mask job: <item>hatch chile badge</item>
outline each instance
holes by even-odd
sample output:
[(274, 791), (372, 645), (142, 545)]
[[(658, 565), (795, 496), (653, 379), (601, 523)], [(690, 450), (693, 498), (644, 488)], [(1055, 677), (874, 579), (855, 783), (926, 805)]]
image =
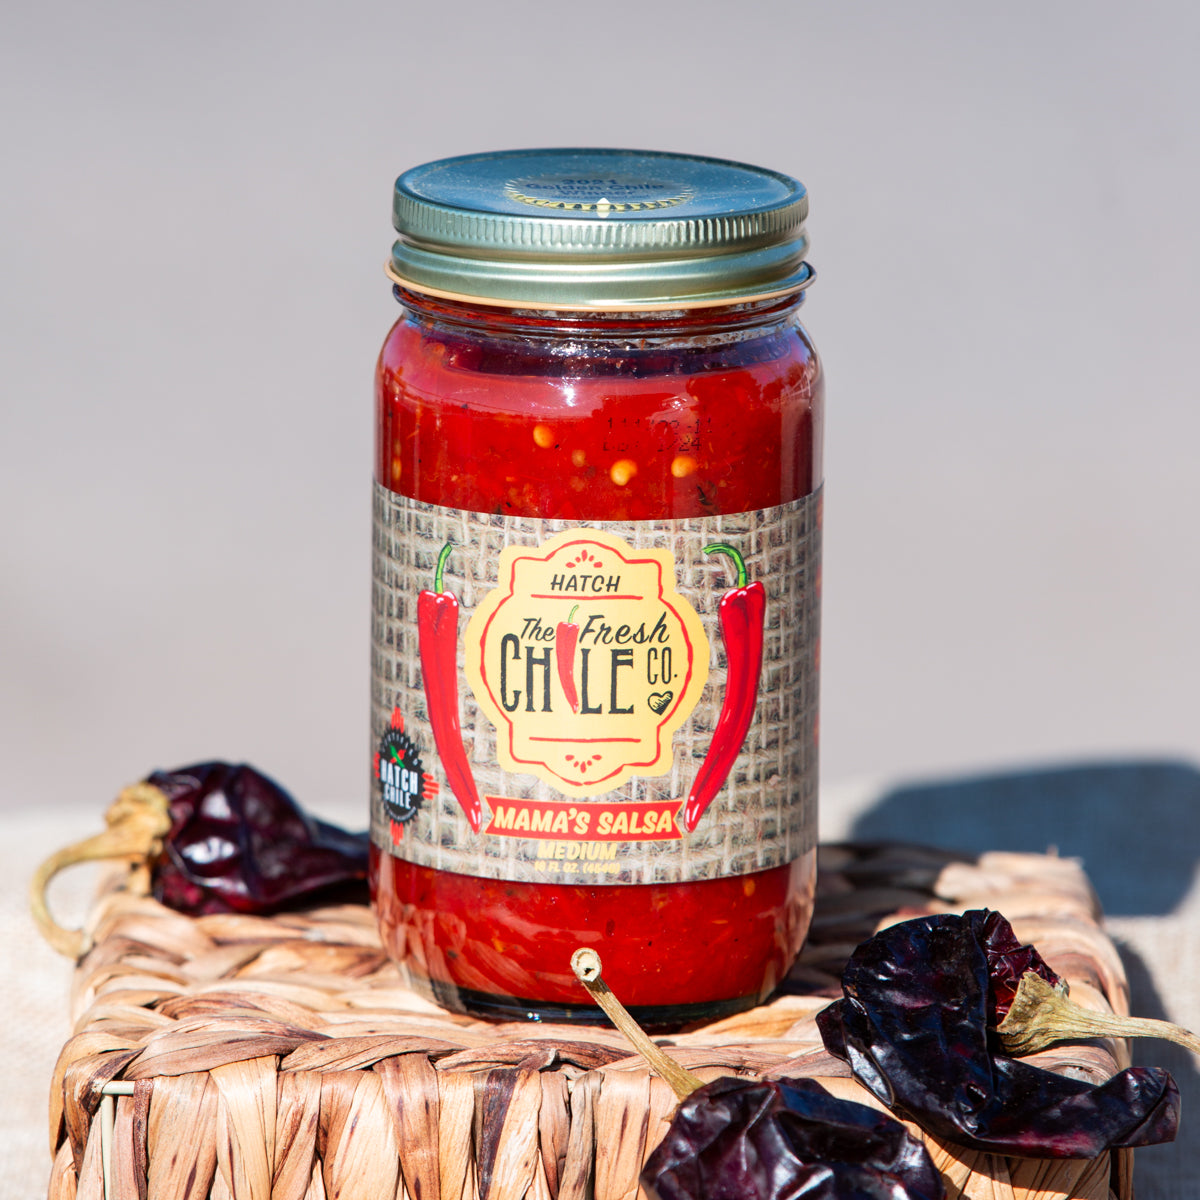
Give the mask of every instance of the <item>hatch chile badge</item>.
[(425, 774), (417, 745), (405, 730), (403, 716), (397, 707), (393, 712), (389, 726), (384, 730), (374, 757), (374, 777), (380, 787), (383, 807), (390, 825), (393, 844), (403, 837), (403, 826), (416, 816), (423, 800), (437, 794), (438, 782)]
[(668, 550), (635, 550), (618, 536), (588, 528), (560, 533), (538, 547), (509, 546), (500, 553), (497, 587), (476, 608), (465, 631), (465, 670), (477, 701), (496, 727), (499, 764), (507, 771), (532, 773), (564, 794), (581, 797), (610, 791), (634, 775), (657, 776), (670, 771), (673, 733), (686, 719), (704, 691), (711, 651), (699, 617), (688, 601), (675, 590), (674, 555)]

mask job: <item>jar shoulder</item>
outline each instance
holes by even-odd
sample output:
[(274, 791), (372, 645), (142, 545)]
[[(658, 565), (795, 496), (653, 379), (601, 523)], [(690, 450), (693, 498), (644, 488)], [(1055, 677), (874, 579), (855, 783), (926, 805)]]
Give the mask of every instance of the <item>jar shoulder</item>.
[(687, 336), (599, 337), (566, 331), (556, 336), (489, 335), (421, 321), (406, 313), (395, 322), (385, 341), (378, 361), (377, 382), (395, 403), (475, 403), (491, 411), (504, 408), (527, 415), (533, 408), (549, 414), (564, 408), (577, 418), (619, 396), (624, 405), (688, 404), (688, 400), (711, 399), (713, 389), (731, 391), (730, 399), (742, 404), (786, 398), (803, 402), (821, 387), (822, 366), (811, 337), (797, 319), (779, 321), (765, 327)]

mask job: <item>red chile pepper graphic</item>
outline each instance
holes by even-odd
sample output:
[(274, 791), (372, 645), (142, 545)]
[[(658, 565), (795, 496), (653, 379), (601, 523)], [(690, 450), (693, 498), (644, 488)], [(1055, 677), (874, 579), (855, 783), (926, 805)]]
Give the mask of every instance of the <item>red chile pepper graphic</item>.
[(570, 611), (567, 621), (558, 623), (555, 640), (556, 663), (559, 680), (571, 710), (575, 713), (579, 713), (579, 700), (573, 672), (575, 650), (580, 629), (573, 619), (580, 605), (575, 605)]
[(458, 707), (457, 673), (458, 601), (454, 594), (442, 591), (443, 571), (453, 545), (448, 542), (440, 552), (436, 567), (433, 591), (423, 589), (418, 595), (418, 625), (421, 668), (429, 718), (436, 746), (451, 789), (475, 832), (479, 832), (482, 824), (482, 808), (477, 788), (463, 747)]
[(704, 554), (721, 553), (731, 556), (737, 568), (737, 586), (722, 597), (718, 609), (727, 662), (727, 678), (723, 703), (707, 754), (693, 782), (685, 807), (685, 826), (689, 832), (695, 829), (701, 817), (722, 787), (741, 749), (755, 710), (762, 659), (766, 592), (761, 580), (748, 584), (745, 562), (740, 552), (729, 544), (717, 543), (704, 548)]

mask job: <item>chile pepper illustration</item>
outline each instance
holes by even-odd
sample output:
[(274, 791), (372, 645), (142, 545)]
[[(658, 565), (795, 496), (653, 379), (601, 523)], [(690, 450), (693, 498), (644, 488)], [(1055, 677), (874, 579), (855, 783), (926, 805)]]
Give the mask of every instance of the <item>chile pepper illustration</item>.
[(448, 542), (440, 552), (436, 567), (433, 591), (423, 589), (418, 595), (418, 625), (421, 668), (429, 718), (436, 746), (451, 789), (468, 819), (473, 831), (478, 833), (482, 824), (482, 808), (478, 792), (463, 745), (458, 707), (457, 675), (458, 599), (454, 594), (442, 590), (444, 568), (453, 544)]
[(573, 619), (580, 605), (576, 605), (571, 609), (566, 622), (558, 622), (555, 639), (555, 648), (558, 677), (571, 710), (575, 713), (579, 713), (579, 699), (574, 677), (574, 654), (580, 629)]
[(755, 710), (762, 659), (766, 592), (761, 580), (748, 584), (744, 559), (737, 549), (725, 543), (715, 543), (704, 548), (704, 554), (721, 553), (731, 556), (737, 568), (737, 586), (722, 597), (718, 609), (727, 662), (727, 678), (723, 703), (707, 754), (692, 784), (685, 807), (685, 826), (689, 832), (695, 829), (701, 817), (722, 787), (741, 749)]

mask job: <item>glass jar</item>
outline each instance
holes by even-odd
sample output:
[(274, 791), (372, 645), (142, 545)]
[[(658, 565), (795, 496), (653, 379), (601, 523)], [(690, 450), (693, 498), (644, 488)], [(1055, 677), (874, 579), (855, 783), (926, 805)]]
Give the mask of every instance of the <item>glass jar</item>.
[(428, 163), (397, 180), (392, 276), (402, 309), (378, 362), (373, 611), (372, 888), (384, 943), (418, 988), (453, 1010), (507, 1018), (598, 1020), (568, 961), (585, 944), (602, 954), (607, 982), (644, 1024), (661, 1028), (752, 1007), (778, 986), (800, 947), (811, 915), (815, 862), (823, 384), (819, 361), (797, 313), (812, 272), (803, 261), (806, 194), (795, 180), (738, 163), (627, 151), (521, 151)]

